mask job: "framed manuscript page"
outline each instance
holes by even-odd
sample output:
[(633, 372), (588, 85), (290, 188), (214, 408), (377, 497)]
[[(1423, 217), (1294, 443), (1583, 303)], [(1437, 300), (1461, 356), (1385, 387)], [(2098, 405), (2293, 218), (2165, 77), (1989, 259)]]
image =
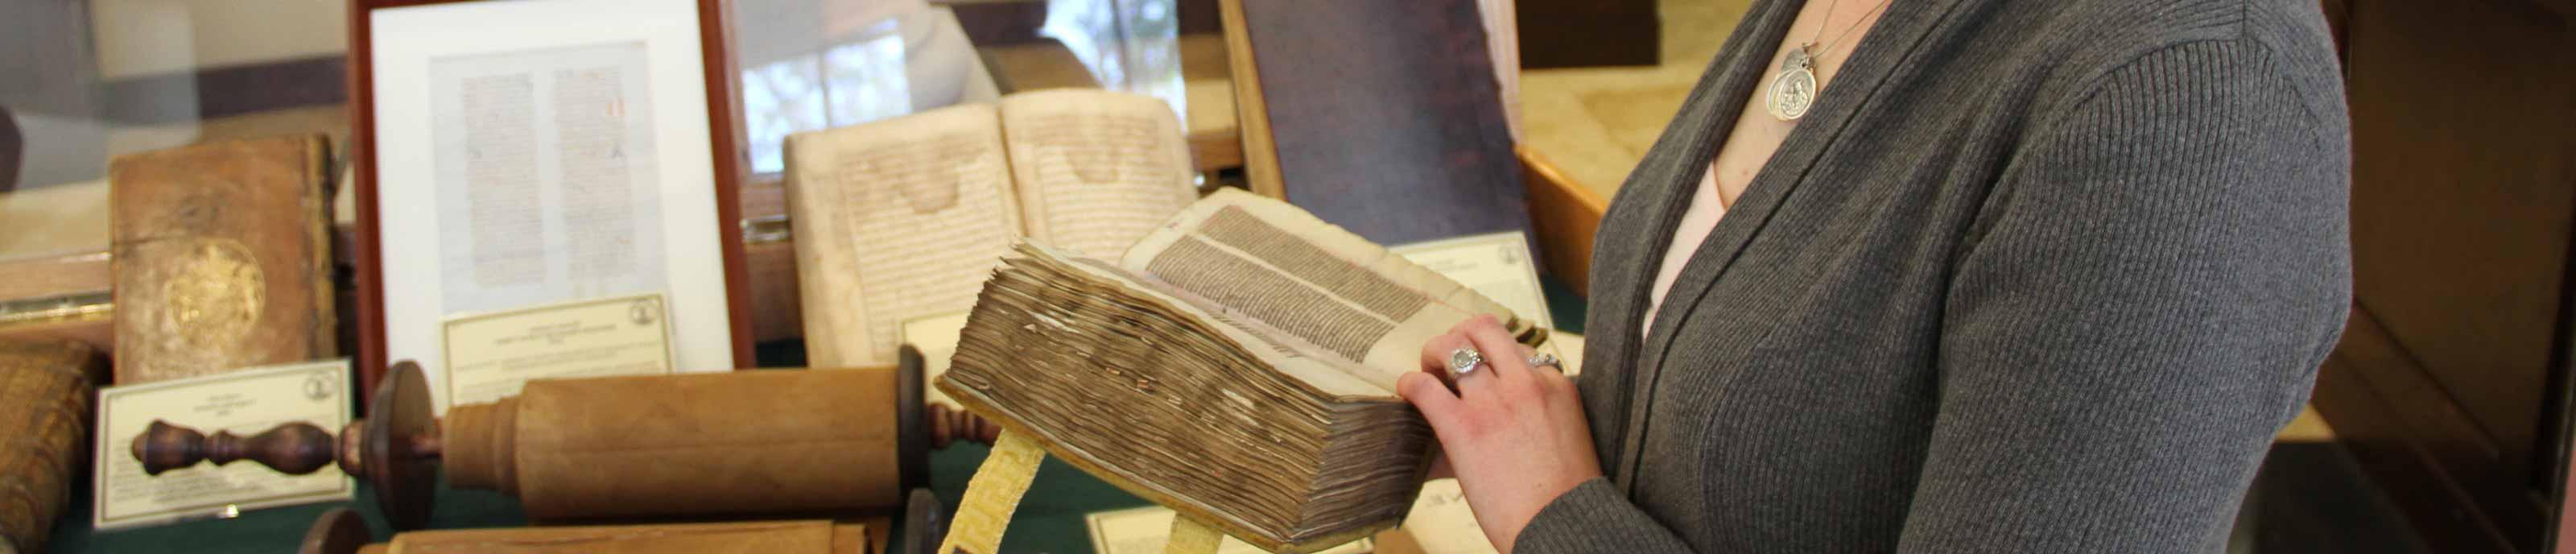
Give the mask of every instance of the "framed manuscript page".
[[(433, 390), (444, 390), (447, 353), (480, 345), (448, 345), (458, 322), (492, 321), (478, 316), (510, 312), (528, 336), (497, 339), (490, 328), (473, 336), (514, 348), (545, 343), (625, 319), (529, 312), (605, 298), (659, 296), (658, 312), (634, 324), (667, 325), (667, 343), (621, 346), (667, 349), (665, 372), (752, 367), (744, 255), (737, 236), (739, 153), (720, 0), (354, 0), (350, 11), (354, 182), (359, 225), (356, 243), (360, 368), (368, 391), (392, 360), (416, 360), (430, 375)], [(511, 366), (507, 371), (559, 376), (606, 373), (570, 362), (598, 353), (566, 351), (521, 360), (550, 367)]]

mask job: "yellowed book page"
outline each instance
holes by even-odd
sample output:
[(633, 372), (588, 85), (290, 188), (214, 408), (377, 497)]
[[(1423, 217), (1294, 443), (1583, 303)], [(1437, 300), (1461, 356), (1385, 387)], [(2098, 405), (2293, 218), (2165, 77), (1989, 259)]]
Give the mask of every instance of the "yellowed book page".
[[(1393, 378), (1364, 367), (1295, 331), (1247, 317), (1246, 313), (1223, 305), (1209, 297), (1093, 259), (1075, 258), (1037, 242), (1028, 242), (1024, 252), (1038, 259), (1091, 275), (1104, 282), (1160, 302), (1189, 316), (1211, 322), (1224, 338), (1241, 345), (1276, 372), (1338, 399), (1394, 398)], [(1324, 308), (1328, 299), (1299, 299), (1293, 303), (1309, 308)], [(1261, 286), (1256, 288), (1293, 292), (1305, 290), (1288, 286)], [(1238, 275), (1256, 281), (1267, 274), (1246, 272)], [(1261, 302), (1241, 302), (1252, 306)]]
[(1509, 310), (1462, 285), (1287, 204), (1242, 191), (1222, 190), (1186, 209), (1132, 247), (1120, 261), (1120, 267), (1189, 292), (1322, 347), (1326, 351), (1366, 369), (1361, 378), (1388, 388), (1404, 373), (1419, 370), (1420, 346), (1473, 314), (1492, 314), (1519, 329), (1526, 327)]
[(1022, 232), (1019, 204), (1012, 191), (1011, 176), (994, 106), (967, 104), (859, 126), (790, 135), (785, 143), (786, 175), (810, 365), (823, 367), (895, 364), (900, 323), (913, 318), (970, 309), (984, 277)]
[(1155, 97), (1097, 90), (1057, 89), (1010, 95), (1000, 103), (1002, 126), (1028, 236), (1087, 257), (1112, 259), (1167, 218), (1197, 199), (1185, 136), (1171, 109)]

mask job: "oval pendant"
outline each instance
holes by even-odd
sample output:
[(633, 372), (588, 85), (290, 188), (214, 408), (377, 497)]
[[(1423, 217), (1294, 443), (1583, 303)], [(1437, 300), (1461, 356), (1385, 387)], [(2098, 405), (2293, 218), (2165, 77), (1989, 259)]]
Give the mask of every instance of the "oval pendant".
[(1817, 91), (1816, 77), (1812, 71), (1805, 67), (1795, 67), (1784, 70), (1773, 80), (1767, 106), (1769, 112), (1777, 119), (1784, 121), (1794, 121), (1802, 117), (1812, 105)]

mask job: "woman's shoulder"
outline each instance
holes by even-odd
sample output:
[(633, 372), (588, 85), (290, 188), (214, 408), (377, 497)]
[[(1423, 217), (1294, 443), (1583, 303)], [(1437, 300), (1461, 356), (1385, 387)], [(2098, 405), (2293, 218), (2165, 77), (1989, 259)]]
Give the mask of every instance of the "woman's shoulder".
[(1986, 0), (1989, 12), (2007, 11), (2043, 14), (2027, 30), (2031, 35), (2071, 39), (2110, 48), (2153, 48), (2197, 41), (2245, 41), (2279, 47), (2304, 47), (2331, 48), (2330, 34), (2320, 3), (2310, 0)]
[(1977, 34), (2012, 33), (2007, 54), (2020, 69), (2010, 71), (2039, 79), (2043, 91), (2028, 108), (2043, 123), (2049, 113), (2073, 110), (2088, 100), (2104, 100), (2103, 94), (2161, 94), (2188, 90), (2285, 91), (2299, 98), (2322, 132), (2340, 130), (2343, 91), (2336, 48), (2319, 4), (2307, 0), (1966, 0), (1977, 8), (1958, 14), (1958, 31)]
[(2212, 79), (2280, 78), (2295, 88), (2328, 89), (2339, 97), (2340, 70), (2333, 38), (2318, 2), (2308, 0), (2000, 0), (2002, 10), (2033, 10), (2046, 14), (2024, 22), (2030, 48), (2051, 53), (2059, 71), (2080, 82), (2096, 80), (2136, 67), (2141, 61), (2182, 51), (2221, 53), (2207, 62), (2212, 65), (2233, 64), (2229, 72), (2212, 71)]

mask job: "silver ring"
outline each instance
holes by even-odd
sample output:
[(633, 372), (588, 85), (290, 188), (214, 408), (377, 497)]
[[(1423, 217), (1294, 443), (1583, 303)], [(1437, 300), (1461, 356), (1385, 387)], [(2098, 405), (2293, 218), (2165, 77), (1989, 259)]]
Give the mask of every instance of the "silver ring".
[(1528, 365), (1533, 368), (1552, 366), (1557, 368), (1557, 370), (1562, 371), (1562, 367), (1560, 359), (1552, 353), (1544, 352), (1539, 352), (1528, 360)]
[(1448, 358), (1448, 369), (1453, 377), (1461, 378), (1474, 372), (1483, 362), (1483, 357), (1481, 353), (1471, 347), (1462, 347), (1452, 351)]

